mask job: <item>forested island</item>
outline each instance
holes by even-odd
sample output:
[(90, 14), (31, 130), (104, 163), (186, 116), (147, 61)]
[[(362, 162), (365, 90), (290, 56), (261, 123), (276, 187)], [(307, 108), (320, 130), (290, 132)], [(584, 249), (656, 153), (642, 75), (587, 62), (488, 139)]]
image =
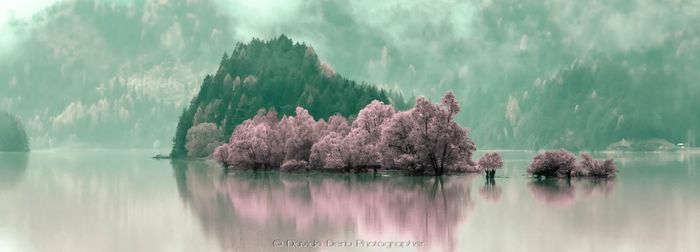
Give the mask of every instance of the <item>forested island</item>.
[[(451, 173), (484, 172), (491, 179), (503, 164), (499, 153), (486, 153), (479, 161), (473, 161), (472, 156), (477, 146), (469, 135), (469, 130), (459, 125), (456, 120), (461, 108), (453, 91), (446, 92), (438, 104), (425, 97), (416, 98), (413, 107), (409, 107), (400, 92), (392, 92), (343, 78), (328, 64), (319, 59), (312, 47), (297, 43), (283, 35), (268, 41), (254, 39), (248, 44), (237, 44), (231, 55), (225, 53), (215, 74), (206, 76), (199, 91), (179, 118), (170, 158), (193, 158), (212, 157), (227, 169), (233, 168), (250, 169), (276, 169), (291, 171), (319, 169), (352, 172), (376, 171), (380, 169), (402, 170), (410, 174), (439, 176)], [(544, 152), (534, 158), (528, 173), (535, 177), (563, 177), (582, 176), (613, 177), (616, 170), (612, 160), (601, 161), (593, 160), (587, 152), (582, 154), (583, 161), (576, 163), (573, 154), (563, 150), (559, 152)]]
[(6, 112), (0, 111), (0, 152), (28, 152), (29, 148), (28, 137), (25, 131), (24, 127), (19, 118)]
[(317, 118), (328, 118), (336, 114), (352, 118), (366, 105), (375, 100), (401, 108), (406, 108), (407, 104), (400, 93), (380, 89), (365, 83), (358, 83), (340, 76), (330, 65), (320, 60), (312, 47), (294, 42), (283, 35), (269, 41), (254, 39), (248, 44), (238, 43), (230, 55), (226, 53), (221, 60), (220, 67), (215, 74), (206, 76), (198, 93), (191, 101), (190, 105), (185, 109), (179, 119), (171, 153), (171, 158), (202, 157), (212, 153), (214, 145), (204, 151), (190, 152), (186, 149), (188, 130), (198, 131), (197, 127), (214, 127), (221, 131), (217, 141), (222, 141), (229, 139), (235, 127), (244, 121), (256, 115), (261, 108), (276, 111), (278, 116), (294, 114), (298, 106), (306, 108), (309, 114)]
[[(297, 107), (295, 116), (284, 116), (279, 120), (276, 112), (261, 113), (240, 125), (234, 131), (229, 143), (217, 147), (214, 152), (214, 158), (226, 167), (261, 169), (299, 170), (320, 169), (329, 169), (347, 171), (362, 171), (382, 169), (392, 169), (405, 170), (412, 174), (430, 174), (439, 176), (451, 172), (476, 172), (481, 171), (471, 157), (477, 145), (469, 138), (467, 129), (458, 125), (454, 119), (460, 108), (452, 92), (448, 92), (437, 105), (422, 97), (417, 98), (415, 107), (405, 111), (397, 111), (393, 106), (374, 100), (359, 112), (357, 118), (350, 123), (341, 115), (332, 116), (327, 124), (323, 119), (316, 121), (305, 108)], [(204, 140), (198, 147), (203, 147), (213, 139), (205, 139), (212, 133), (204, 133), (189, 139), (197, 141)]]

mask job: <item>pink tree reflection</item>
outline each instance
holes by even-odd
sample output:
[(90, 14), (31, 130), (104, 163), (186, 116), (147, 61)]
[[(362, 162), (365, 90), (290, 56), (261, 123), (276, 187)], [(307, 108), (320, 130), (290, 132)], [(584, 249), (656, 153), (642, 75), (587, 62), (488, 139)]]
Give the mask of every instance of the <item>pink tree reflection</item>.
[(502, 192), (502, 188), (501, 187), (496, 185), (495, 180), (492, 178), (487, 178), (485, 185), (480, 189), (479, 193), (483, 199), (488, 200), (486, 201), (496, 202), (500, 201), (501, 196)]
[(444, 178), (386, 177), (376, 177), (369, 175), (333, 177), (335, 176), (287, 174), (282, 173), (238, 171), (224, 176), (216, 173), (185, 167), (185, 172), (179, 173), (186, 178), (180, 180), (181, 194), (190, 196), (183, 198), (200, 218), (205, 230), (210, 230), (226, 248), (270, 250), (269, 239), (335, 239), (396, 240), (410, 240), (426, 242), (418, 251), (456, 251), (458, 227), (474, 209), (469, 190), (472, 177), (460, 176)]
[(573, 179), (569, 180), (561, 179), (546, 179), (544, 180), (536, 180), (528, 184), (528, 187), (532, 193), (535, 199), (550, 204), (565, 206), (569, 206), (575, 203), (577, 199), (577, 193), (580, 199), (580, 196), (589, 197), (597, 195), (602, 195), (606, 196), (612, 194), (615, 184), (615, 179)]
[(575, 189), (568, 180), (550, 179), (545, 180), (536, 180), (528, 184), (528, 187), (532, 193), (535, 199), (550, 204), (563, 206), (567, 206), (572, 205), (575, 201)]

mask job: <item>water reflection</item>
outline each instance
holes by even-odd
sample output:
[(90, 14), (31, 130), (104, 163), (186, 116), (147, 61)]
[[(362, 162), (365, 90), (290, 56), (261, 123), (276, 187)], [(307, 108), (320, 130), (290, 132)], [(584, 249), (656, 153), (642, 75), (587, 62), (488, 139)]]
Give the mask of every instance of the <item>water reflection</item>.
[(528, 183), (528, 187), (536, 200), (552, 205), (569, 206), (576, 202), (576, 188), (580, 188), (583, 196), (589, 197), (596, 194), (609, 195), (613, 192), (615, 182), (615, 178), (605, 179), (596, 179), (585, 178), (581, 179), (548, 179), (534, 180)]
[(479, 192), (483, 199), (487, 200), (488, 201), (496, 202), (500, 201), (502, 191), (501, 187), (497, 185), (494, 178), (486, 178), (486, 180), (485, 185), (481, 188)]
[(14, 188), (24, 177), (26, 172), (28, 161), (28, 153), (0, 153), (0, 192)]
[(270, 243), (275, 239), (327, 240), (407, 240), (422, 241), (426, 244), (418, 251), (457, 251), (457, 228), (474, 209), (469, 190), (472, 177), (458, 176), (439, 179), (418, 177), (322, 174), (290, 174), (275, 172), (235, 172), (225, 175), (219, 170), (201, 162), (183, 162), (173, 161), (179, 192), (183, 200), (199, 219), (206, 234), (216, 238), (224, 250), (263, 251), (275, 250)]

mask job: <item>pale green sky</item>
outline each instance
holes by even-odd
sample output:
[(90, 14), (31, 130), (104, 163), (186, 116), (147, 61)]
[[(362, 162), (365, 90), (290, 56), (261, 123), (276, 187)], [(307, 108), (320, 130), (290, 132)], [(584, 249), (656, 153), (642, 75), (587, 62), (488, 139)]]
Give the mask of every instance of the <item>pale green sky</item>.
[(14, 34), (9, 29), (7, 22), (13, 18), (22, 19), (27, 18), (44, 8), (59, 0), (27, 0), (23, 1), (0, 1), (0, 35), (0, 53), (10, 48), (16, 39)]

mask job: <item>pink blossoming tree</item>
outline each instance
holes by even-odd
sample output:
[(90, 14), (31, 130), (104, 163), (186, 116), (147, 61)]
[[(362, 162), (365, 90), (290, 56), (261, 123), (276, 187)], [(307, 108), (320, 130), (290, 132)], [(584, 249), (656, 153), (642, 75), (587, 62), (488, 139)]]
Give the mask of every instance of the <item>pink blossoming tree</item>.
[(416, 100), (416, 106), (411, 110), (397, 113), (393, 107), (378, 101), (373, 101), (360, 111), (350, 126), (346, 118), (338, 115), (330, 117), (327, 122), (323, 120), (315, 121), (304, 108), (298, 107), (294, 117), (283, 116), (281, 120), (277, 120), (277, 114), (273, 112), (262, 113), (236, 127), (226, 148), (222, 147), (218, 148), (214, 158), (226, 166), (250, 168), (280, 168), (284, 170), (294, 170), (314, 168), (325, 168), (352, 171), (364, 171), (369, 169), (390, 168), (402, 169), (417, 173), (430, 173), (438, 176), (450, 171), (478, 171), (476, 164), (471, 159), (471, 155), (476, 149), (476, 145), (467, 135), (467, 129), (461, 127), (453, 120), (460, 109), (452, 93), (448, 92), (439, 104), (434, 104), (422, 96)]
[(615, 176), (617, 169), (613, 159), (603, 160), (594, 160), (589, 153), (584, 152), (580, 155), (582, 160), (577, 163), (573, 154), (565, 150), (547, 151), (534, 157), (532, 162), (527, 170), (530, 175), (537, 177), (587, 177), (609, 178)]
[(527, 171), (530, 174), (536, 177), (570, 177), (572, 173), (576, 169), (575, 164), (575, 156), (571, 153), (563, 149), (556, 151), (546, 151), (535, 156)]
[(487, 177), (492, 178), (495, 176), (495, 169), (499, 169), (503, 166), (503, 162), (499, 153), (492, 152), (494, 153), (487, 153), (479, 159), (478, 164), (480, 168), (486, 172)]
[(467, 136), (468, 130), (461, 127), (454, 121), (455, 115), (459, 112), (460, 108), (452, 92), (447, 92), (439, 104), (433, 104), (424, 97), (419, 97), (414, 108), (404, 113), (400, 113), (385, 125), (382, 138), (384, 158), (383, 163), (387, 165), (398, 165), (410, 169), (417, 173), (422, 173), (427, 170), (437, 176), (443, 175), (447, 171), (451, 170), (458, 171), (476, 171), (471, 155), (476, 149), (476, 144)]
[(594, 160), (590, 154), (591, 153), (584, 152), (580, 154), (582, 160), (577, 164), (578, 167), (576, 175), (596, 177), (603, 178), (607, 178), (614, 177), (617, 171), (617, 169), (613, 159), (601, 160)]

